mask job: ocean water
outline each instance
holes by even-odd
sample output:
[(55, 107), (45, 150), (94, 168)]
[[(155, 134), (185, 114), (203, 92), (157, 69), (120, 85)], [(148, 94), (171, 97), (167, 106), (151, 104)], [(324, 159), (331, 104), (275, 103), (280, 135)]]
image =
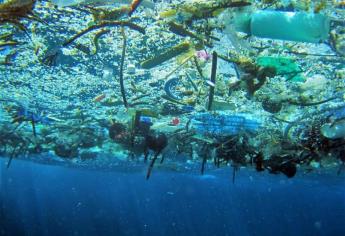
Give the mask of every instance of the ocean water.
[(43, 235), (127, 235), (232, 236), (308, 235), (345, 236), (345, 14), (344, 1), (292, 1), (168, 0), (0, 0), (0, 236)]
[(205, 175), (164, 171), (156, 171), (154, 177), (148, 181), (143, 178), (146, 168), (133, 173), (122, 171), (114, 172), (92, 171), (36, 164), (20, 161), (14, 162), (11, 169), (6, 169), (5, 162), (1, 160), (0, 189), (0, 235), (206, 235), (314, 235), (344, 235), (345, 207), (345, 192), (344, 175), (338, 177), (332, 173), (320, 175), (316, 174), (301, 175), (291, 180), (282, 175), (276, 176), (261, 174), (242, 168), (237, 174), (235, 183), (232, 183), (232, 174), (229, 168), (210, 171)]

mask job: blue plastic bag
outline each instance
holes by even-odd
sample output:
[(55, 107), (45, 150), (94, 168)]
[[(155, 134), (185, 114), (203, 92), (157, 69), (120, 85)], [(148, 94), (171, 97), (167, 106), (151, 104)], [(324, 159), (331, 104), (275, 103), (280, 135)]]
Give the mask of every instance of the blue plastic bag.
[(193, 115), (192, 120), (192, 126), (196, 131), (198, 133), (205, 135), (224, 136), (231, 135), (235, 135), (243, 131), (246, 132), (253, 133), (257, 132), (260, 127), (260, 123), (259, 121), (248, 118), (248, 116), (244, 114), (221, 114), (203, 113)]

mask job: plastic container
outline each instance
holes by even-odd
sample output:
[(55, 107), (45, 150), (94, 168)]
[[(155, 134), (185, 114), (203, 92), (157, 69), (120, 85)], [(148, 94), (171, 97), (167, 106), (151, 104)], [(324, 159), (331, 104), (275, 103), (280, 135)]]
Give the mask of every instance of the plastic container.
[(265, 38), (285, 40), (304, 42), (317, 43), (327, 40), (330, 30), (330, 20), (327, 16), (320, 14), (301, 12), (286, 12), (278, 11), (262, 10), (251, 13), (253, 14), (244, 13), (238, 17), (235, 18), (235, 29), (239, 31), (259, 37)]

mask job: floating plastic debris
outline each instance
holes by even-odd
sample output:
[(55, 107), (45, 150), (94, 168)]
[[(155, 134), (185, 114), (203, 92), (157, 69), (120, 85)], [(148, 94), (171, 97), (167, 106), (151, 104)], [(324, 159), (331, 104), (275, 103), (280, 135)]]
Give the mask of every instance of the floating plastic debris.
[(306, 80), (301, 76), (298, 74), (302, 71), (299, 65), (292, 58), (280, 57), (265, 56), (263, 57), (258, 57), (257, 59), (257, 63), (259, 66), (268, 67), (274, 67), (276, 70), (277, 75), (283, 75), (288, 79), (295, 82), (302, 82)]
[(301, 12), (286, 12), (267, 10), (260, 10), (250, 14), (246, 14), (241, 17), (240, 15), (236, 17), (237, 19), (236, 30), (247, 33), (258, 37), (275, 39), (296, 41), (303, 42), (319, 43), (328, 39), (330, 31), (330, 20), (326, 15), (320, 14)]
[(175, 125), (173, 126), (179, 125), (180, 121), (178, 117), (174, 117), (171, 121), (171, 125)]
[(221, 136), (234, 135), (238, 134), (243, 131), (244, 132), (256, 132), (260, 127), (260, 122), (252, 119), (245, 115), (238, 114), (234, 115), (210, 113), (201, 113), (193, 116), (192, 121), (192, 127), (199, 133), (204, 135)]
[(28, 110), (22, 107), (18, 109), (15, 114), (15, 118), (14, 119), (18, 120), (33, 121), (37, 123), (48, 124), (52, 124), (50, 123), (54, 120), (52, 119), (51, 119), (47, 116), (40, 115), (34, 112)]
[(201, 51), (196, 51), (196, 55), (198, 58), (206, 61), (211, 59), (212, 57), (211, 55), (204, 50), (199, 50)]
[(140, 122), (150, 125), (154, 124), (153, 123), (152, 120), (153, 119), (147, 116), (142, 116), (141, 114), (140, 118)]

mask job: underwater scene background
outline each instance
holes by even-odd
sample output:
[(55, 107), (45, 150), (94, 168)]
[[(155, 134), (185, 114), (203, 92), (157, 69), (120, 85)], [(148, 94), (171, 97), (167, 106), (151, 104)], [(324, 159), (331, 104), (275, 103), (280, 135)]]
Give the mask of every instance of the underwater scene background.
[(231, 181), (231, 172), (227, 169), (216, 169), (204, 175), (197, 173), (178, 173), (171, 171), (157, 171), (155, 177), (146, 182), (144, 177), (146, 169), (143, 165), (141, 170), (135, 172), (121, 171), (88, 171), (80, 169), (34, 164), (20, 161), (12, 164), (16, 167), (7, 170), (5, 161), (1, 161), (1, 194), (0, 223), (1, 235), (193, 235), (337, 235), (344, 235), (345, 204), (344, 199), (345, 189), (343, 180), (331, 174), (320, 174), (299, 175), (292, 179), (288, 179), (284, 176), (274, 176), (241, 169), (234, 185)]
[(0, 235), (277, 235), (345, 235), (345, 107), (345, 2), (338, 0), (295, 1), (291, 0), (261, 1), (217, 0), (0, 0)]

